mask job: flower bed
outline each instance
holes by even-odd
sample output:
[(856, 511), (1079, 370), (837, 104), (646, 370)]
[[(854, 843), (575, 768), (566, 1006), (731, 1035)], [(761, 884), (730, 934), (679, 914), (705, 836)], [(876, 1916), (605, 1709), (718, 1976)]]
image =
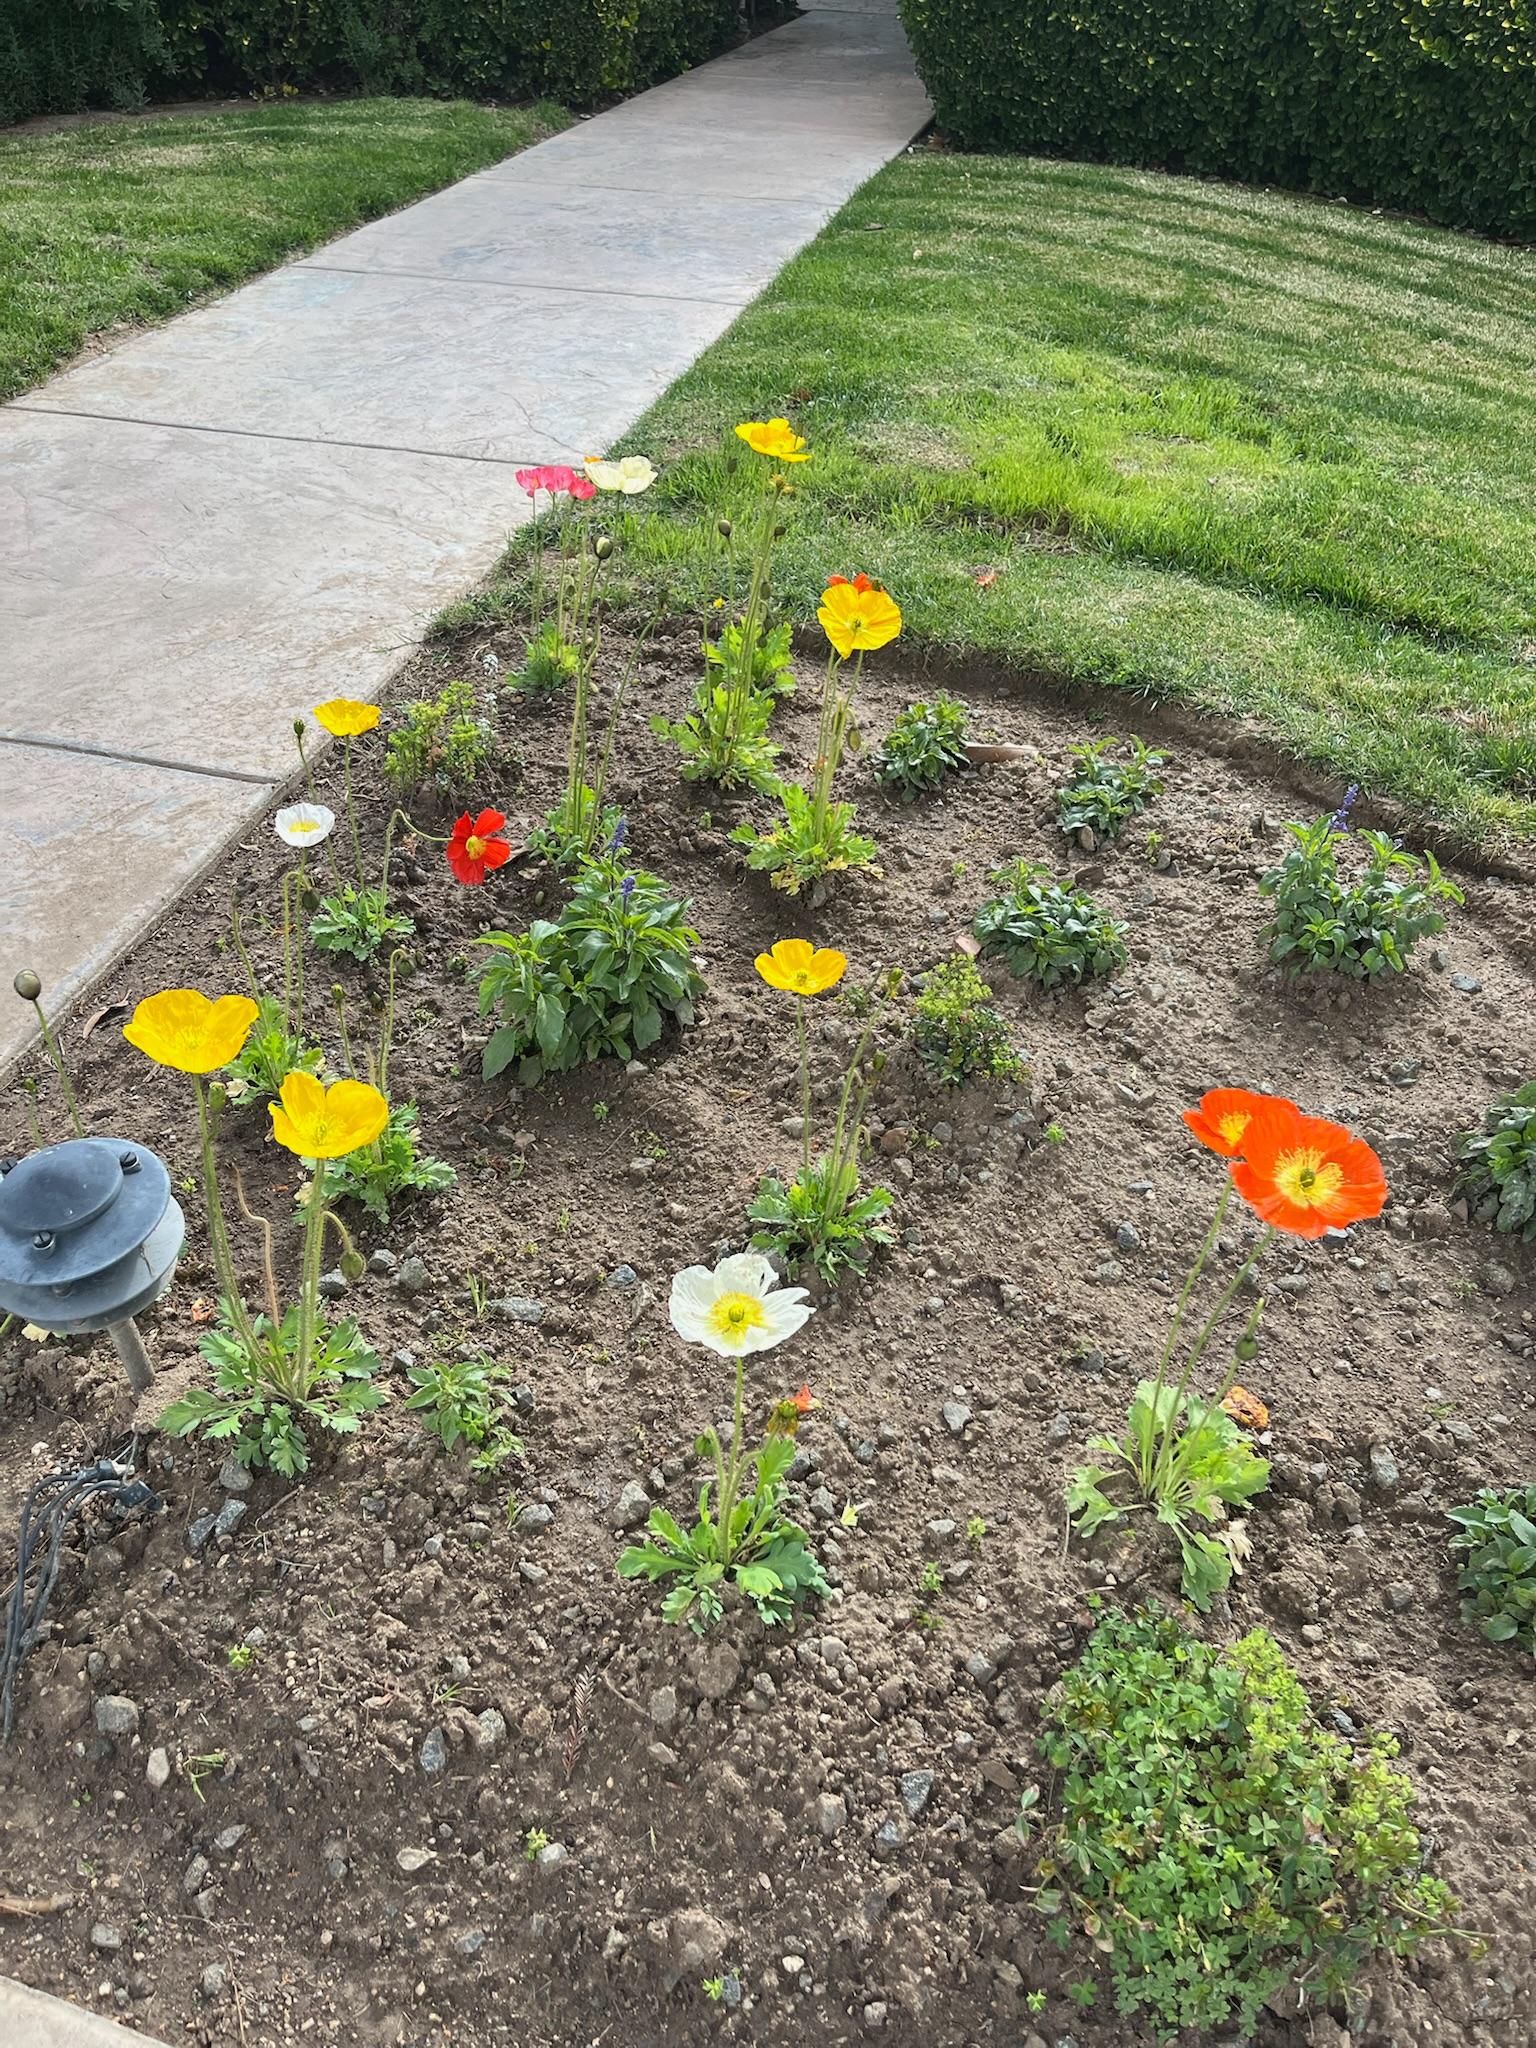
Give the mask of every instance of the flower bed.
[[(454, 1185), (403, 1193), (382, 1225), (357, 1194), (328, 1197), (343, 1214), (356, 1262), (321, 1227), (327, 1310), (355, 1325), (380, 1362), (357, 1432), (309, 1434), (310, 1471), (296, 1480), (227, 1463), (228, 1440), (159, 1435), (147, 1448), (164, 1513), (76, 1529), (52, 1609), (56, 1630), (26, 1665), (0, 1792), (11, 1805), (5, 1889), (43, 1910), (0, 1914), (0, 1968), (110, 2009), (123, 2004), (152, 2032), (339, 2041), (1072, 2039), (1082, 2048), (1160, 2038), (1114, 2007), (1127, 1931), (1100, 1905), (1114, 1968), (1083, 1934), (1082, 1833), (1112, 1810), (1114, 1785), (1062, 1780), (1094, 1741), (1081, 1717), (1090, 1599), (1177, 1611), (1185, 1558), (1148, 1516), (1065, 1543), (1066, 1487), (1149, 1378), (1228, 1168), (1246, 1145), (1228, 1210), (1208, 1239), (1209, 1308), (1260, 1243), (1259, 1213), (1281, 1227), (1263, 1258), (1262, 1318), (1240, 1283), (1190, 1385), (1206, 1398), (1238, 1363), (1244, 1396), (1219, 1411), (1268, 1483), (1211, 1525), (1236, 1575), (1189, 1625), (1223, 1648), (1267, 1629), (1311, 1695), (1299, 1708), (1265, 1645), (1193, 1662), (1202, 1687), (1239, 1686), (1285, 1706), (1287, 1767), (1317, 1791), (1355, 1782), (1370, 1730), (1401, 1736), (1428, 1873), (1495, 1946), (1429, 1941), (1406, 1959), (1361, 1962), (1365, 2041), (1491, 2044), (1531, 2027), (1528, 1653), (1483, 1637), (1445, 1515), (1530, 1479), (1533, 1335), (1520, 1233), (1494, 1237), (1456, 1188), (1458, 1133), (1514, 1088), (1531, 994), (1520, 888), (1466, 876), (1399, 976), (1287, 975), (1270, 957), (1287, 821), (1320, 807), (1194, 730), (1140, 720), (1140, 738), (1165, 758), (1099, 749), (1086, 762), (1154, 765), (1157, 789), (1081, 823), (1084, 742), (1101, 737), (1095, 705), (1038, 697), (1002, 674), (942, 679), (983, 759), (909, 793), (848, 752), (823, 794), (851, 806), (881, 874), (832, 871), (829, 894), (750, 864), (774, 800), (746, 781), (732, 792), (678, 777), (677, 729), (698, 707), (697, 627), (612, 633), (584, 664), (589, 802), (571, 802), (573, 685), (496, 699), (526, 664), (526, 631), (500, 630), (418, 656), (380, 724), (318, 762), (309, 811), (331, 820), (320, 849), (286, 809), (285, 837), (238, 849), (108, 980), (84, 1041), (63, 1035), (85, 1126), (152, 1146), (170, 1162), (192, 1235), (171, 1293), (142, 1320), (158, 1379), (144, 1421), (205, 1388), (217, 1286), (199, 1192), (199, 1147), (186, 1077), (123, 1041), (132, 1007), (163, 988), (239, 991), (229, 897), (259, 984), (282, 1007), (281, 879), (300, 855), (329, 896), (374, 883), (393, 843), (383, 907), (414, 928), (388, 953), (309, 948), (303, 1021), (340, 1071), (332, 986), (360, 1069), (393, 1000), (393, 1044), (381, 1088)], [(556, 856), (586, 832), (629, 916), (655, 878), (693, 937), (654, 1037), (623, 1056), (560, 1063), (550, 1022), (531, 1027), (534, 1068), (480, 1067), (495, 1031), (475, 988), (499, 932), (558, 930), (581, 952)], [(718, 1577), (715, 1623), (617, 1566), (657, 1506), (690, 1528), (707, 1482), (745, 1498), (730, 1449), (779, 1443), (792, 1519), (828, 1587), (797, 1576), (787, 1614)], [(4, 1346), (0, 1506), (9, 1520), (48, 1462), (91, 1457), (127, 1435), (134, 1403), (100, 1338)], [(278, 1295), (300, 1283), (304, 1143), (326, 1147), (319, 1082), (222, 1111), (218, 1154), (241, 1290), (262, 1300), (261, 1235), (233, 1200), (273, 1220)], [(788, 1253), (809, 1295), (757, 1310), (753, 1284), (675, 1278), (782, 1226), (748, 1215), (806, 1168), (807, 1151), (853, 1167), (887, 1232), (820, 1274), (803, 1236)], [(852, 668), (791, 660), (759, 735), (782, 748), (782, 768), (861, 728), (872, 760), (914, 699), (936, 702), (896, 640)], [(1384, 1165), (1390, 1200), (1359, 1198), (1346, 1236), (1297, 1230), (1311, 1189), (1374, 1185), (1342, 1139), (1318, 1146), (1312, 1184), (1285, 1167), (1296, 1133), (1249, 1144), (1220, 1085), (1288, 1098), (1348, 1126)], [(471, 678), (457, 716), (483, 720), (472, 790), (385, 791), (384, 751), (410, 702)], [(1265, 1986), (1257, 2038), (1340, 2048), (1343, 1990)], [(1069, 946), (1009, 864), (1044, 867), (1100, 921)], [(1305, 880), (1363, 961), (1381, 905), (1335, 902), (1307, 847)], [(911, 1038), (912, 982), (972, 958), (991, 995), (941, 978)], [(851, 580), (827, 607), (837, 632), (883, 614)], [(978, 913), (1006, 895), (1008, 953), (973, 951)], [(739, 1325), (762, 1331), (746, 1360), (741, 1437), (731, 1410)], [(62, 1104), (44, 1061), (37, 1111), (63, 1136)], [(5, 1112), (15, 1150), (31, 1143), (22, 1099)], [(1338, 840), (1335, 864), (1351, 876), (1369, 850)], [(290, 955), (307, 892), (289, 884)]]

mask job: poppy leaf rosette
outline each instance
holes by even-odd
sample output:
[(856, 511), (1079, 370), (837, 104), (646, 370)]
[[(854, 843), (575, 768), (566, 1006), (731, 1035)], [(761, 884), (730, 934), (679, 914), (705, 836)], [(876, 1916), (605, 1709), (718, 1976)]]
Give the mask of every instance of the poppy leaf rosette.
[(767, 1257), (750, 1252), (725, 1257), (714, 1269), (695, 1264), (674, 1276), (668, 1310), (673, 1327), (686, 1342), (704, 1346), (721, 1356), (738, 1358), (777, 1347), (801, 1329), (811, 1316), (805, 1288), (782, 1288)]
[(1295, 1110), (1296, 1106), (1287, 1099), (1240, 1088), (1218, 1088), (1204, 1092), (1197, 1107), (1182, 1112), (1183, 1120), (1196, 1138), (1217, 1156), (1231, 1160), (1242, 1157), (1245, 1136), (1255, 1116), (1271, 1103)]
[(191, 1075), (204, 1076), (220, 1071), (239, 1055), (258, 1016), (258, 1005), (248, 997), (231, 993), (214, 1000), (194, 989), (169, 989), (141, 1000), (123, 1031), (126, 1041), (158, 1065)]
[(378, 725), (381, 715), (380, 707), (375, 704), (344, 698), (336, 698), (314, 707), (312, 714), (320, 725), (334, 737), (356, 738), (372, 730)]
[(771, 987), (801, 998), (828, 992), (842, 977), (847, 967), (846, 955), (836, 949), (815, 947), (802, 939), (787, 939), (775, 943), (769, 951), (757, 956), (754, 965), (761, 979)]
[(502, 835), (506, 822), (505, 815), (494, 809), (485, 809), (476, 816), (466, 813), (457, 820), (445, 850), (449, 866), (458, 881), (467, 886), (478, 886), (484, 882), (488, 873), (502, 866), (512, 857), (512, 847)]
[(780, 417), (767, 421), (749, 421), (738, 424), (735, 429), (737, 436), (756, 452), (776, 461), (795, 464), (810, 459), (810, 451), (806, 440), (794, 431), (787, 419)]
[(304, 1160), (323, 1161), (345, 1158), (373, 1143), (384, 1132), (390, 1112), (386, 1098), (376, 1087), (351, 1079), (341, 1079), (328, 1087), (314, 1076), (297, 1070), (284, 1080), (278, 1100), (270, 1105), (274, 1139), (285, 1148)]
[(1258, 1216), (1279, 1231), (1307, 1239), (1319, 1239), (1330, 1229), (1340, 1230), (1380, 1215), (1389, 1193), (1381, 1161), (1369, 1145), (1338, 1123), (1306, 1115), (1282, 1098), (1267, 1098), (1243, 1133), (1243, 1157), (1228, 1168), (1234, 1187)]
[(900, 609), (884, 589), (862, 573), (851, 580), (838, 576), (829, 578), (817, 616), (831, 645), (844, 661), (856, 652), (880, 649), (898, 637), (903, 622)]

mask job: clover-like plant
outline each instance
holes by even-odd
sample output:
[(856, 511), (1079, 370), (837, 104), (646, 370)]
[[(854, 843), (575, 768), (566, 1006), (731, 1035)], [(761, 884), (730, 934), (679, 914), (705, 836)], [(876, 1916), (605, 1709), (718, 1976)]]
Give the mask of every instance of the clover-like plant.
[(1023, 1063), (1010, 1038), (1006, 1022), (992, 1004), (993, 991), (967, 956), (957, 955), (929, 972), (914, 1006), (912, 1042), (925, 1069), (936, 1083), (953, 1088), (973, 1079), (1018, 1080), (1024, 1072)]
[(1058, 821), (1066, 835), (1089, 833), (1093, 846), (1117, 838), (1127, 822), (1142, 812), (1164, 787), (1158, 772), (1167, 758), (1133, 737), (1125, 742), (1123, 755), (1114, 759), (1111, 751), (1121, 744), (1113, 738), (1086, 742), (1069, 750), (1076, 767), (1071, 779), (1058, 793)]
[[(1273, 901), (1274, 915), (1265, 932), (1270, 957), (1289, 977), (1310, 971), (1329, 971), (1368, 981), (1405, 970), (1409, 956), (1422, 938), (1440, 933), (1447, 923), (1442, 905), (1463, 903), (1463, 892), (1442, 873), (1432, 852), (1418, 858), (1401, 850), (1388, 835), (1367, 831), (1351, 833), (1344, 810), (1309, 825), (1293, 823), (1286, 826), (1296, 843), (1277, 866), (1259, 880), (1260, 893)], [(1364, 862), (1350, 879), (1339, 872), (1339, 853), (1353, 841), (1365, 848)]]
[(885, 740), (870, 760), (873, 774), (887, 792), (907, 802), (934, 791), (967, 764), (966, 739), (967, 714), (964, 705), (945, 692), (937, 692), (932, 699), (915, 702), (898, 713)]
[(491, 765), (495, 754), (495, 739), (489, 722), (477, 713), (474, 686), (467, 681), (450, 681), (436, 699), (418, 699), (407, 704), (387, 743), (384, 766), (385, 777), (404, 796), (428, 787), (443, 796), (455, 796), (472, 787)]
[(511, 1425), (513, 1413), (512, 1375), (506, 1366), (483, 1355), (438, 1363), (427, 1362), (409, 1367), (409, 1377), (415, 1390), (404, 1405), (423, 1416), (427, 1426), (450, 1454), (463, 1448), (469, 1452), (471, 1469), (480, 1476), (491, 1475), (510, 1459), (522, 1456), (523, 1442)]
[(597, 856), (582, 861), (570, 900), (555, 920), (536, 920), (525, 933), (490, 932), (477, 942), (497, 955), (479, 981), (479, 1014), (504, 1017), (486, 1045), (481, 1064), (487, 1080), (515, 1065), (519, 1083), (526, 1085), (600, 1057), (628, 1060), (657, 1043), (668, 1023), (691, 1024), (702, 981), (692, 959), (699, 935), (686, 922), (687, 907), (656, 874), (630, 869), (622, 858), (623, 832), (619, 828)]
[(1106, 977), (1125, 964), (1128, 955), (1123, 941), (1127, 926), (1106, 914), (1085, 891), (1055, 882), (1048, 869), (1021, 857), (994, 870), (989, 879), (998, 894), (977, 912), (972, 928), (984, 954), (999, 956), (1012, 973), (1045, 989)]
[(807, 1000), (834, 987), (846, 969), (846, 956), (832, 948), (816, 949), (804, 940), (784, 940), (756, 959), (757, 973), (770, 987), (795, 997), (802, 1105), (800, 1169), (790, 1183), (766, 1175), (747, 1213), (756, 1230), (751, 1242), (755, 1249), (776, 1251), (792, 1269), (807, 1261), (831, 1284), (846, 1271), (864, 1272), (877, 1248), (894, 1242), (887, 1216), (894, 1197), (886, 1187), (863, 1188), (861, 1175), (865, 1107), (885, 1055), (877, 1054), (866, 1070), (865, 1058), (886, 1005), (897, 994), (899, 975), (888, 976), (881, 985), (843, 1078), (827, 1148), (818, 1153), (813, 1146), (813, 1109), (805, 1008)]
[(1484, 1487), (1472, 1502), (1449, 1512), (1448, 1518), (1456, 1529), (1449, 1546), (1457, 1565), (1457, 1581), (1464, 1619), (1476, 1622), (1491, 1643), (1511, 1642), (1536, 1655), (1536, 1485), (1500, 1491)]
[(1349, 1741), (1325, 1728), (1277, 1644), (1261, 1629), (1224, 1648), (1202, 1641), (1172, 1615), (1105, 1611), (1081, 1657), (1046, 1697), (1040, 1747), (1060, 1782), (1061, 1814), (1044, 1831), (1033, 1904), (1065, 1949), (1075, 1926), (1107, 1957), (1118, 2009), (1153, 2041), (1170, 2044), (1184, 2029), (1250, 2038), (1264, 2005), (1294, 1980), (1305, 1980), (1320, 2001), (1350, 1993), (1365, 1966), (1377, 1956), (1413, 1957), (1428, 1938), (1456, 1933), (1457, 1901), (1443, 1882), (1427, 1873), (1407, 1776), (1392, 1768), (1399, 1744), (1384, 1732)]
[(814, 1404), (807, 1388), (772, 1405), (761, 1443), (749, 1447), (745, 1417), (747, 1357), (774, 1348), (800, 1329), (811, 1315), (801, 1288), (778, 1288), (768, 1259), (747, 1252), (724, 1258), (714, 1269), (693, 1266), (674, 1276), (670, 1303), (670, 1320), (680, 1337), (736, 1362), (731, 1437), (725, 1445), (712, 1425), (695, 1442), (696, 1455), (709, 1460), (713, 1475), (701, 1489), (694, 1523), (686, 1528), (663, 1506), (650, 1509), (645, 1541), (627, 1547), (617, 1562), (620, 1576), (668, 1583), (661, 1616), (669, 1623), (686, 1623), (701, 1635), (723, 1615), (723, 1589), (734, 1588), (770, 1626), (789, 1624), (799, 1603), (830, 1590), (805, 1532), (786, 1512), (787, 1477), (801, 1420)]
[(1461, 1163), (1456, 1188), (1468, 1199), (1477, 1218), (1501, 1233), (1518, 1233), (1526, 1242), (1536, 1240), (1536, 1079), (1497, 1099), (1488, 1109), (1479, 1128), (1461, 1135), (1455, 1148)]

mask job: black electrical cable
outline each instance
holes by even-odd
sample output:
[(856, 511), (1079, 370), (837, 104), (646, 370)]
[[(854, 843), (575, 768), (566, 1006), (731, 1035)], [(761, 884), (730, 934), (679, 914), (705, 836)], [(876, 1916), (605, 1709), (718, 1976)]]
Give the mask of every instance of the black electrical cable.
[[(33, 1486), (23, 1506), (19, 1526), (16, 1573), (0, 1647), (0, 1743), (8, 1743), (13, 1732), (15, 1687), (23, 1664), (39, 1638), (46, 1610), (59, 1576), (65, 1534), (72, 1519), (92, 1501), (109, 1496), (120, 1514), (140, 1509), (158, 1510), (162, 1503), (146, 1481), (135, 1475), (138, 1443), (134, 1437), (114, 1459), (102, 1458), (87, 1466), (47, 1474)], [(27, 1585), (35, 1557), (46, 1540), (46, 1550), (29, 1597)]]

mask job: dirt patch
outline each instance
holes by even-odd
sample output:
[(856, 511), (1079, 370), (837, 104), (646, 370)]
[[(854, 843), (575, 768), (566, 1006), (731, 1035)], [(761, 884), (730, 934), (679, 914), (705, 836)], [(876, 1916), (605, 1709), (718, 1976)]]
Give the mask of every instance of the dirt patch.
[[(482, 922), (519, 930), (551, 900), (547, 870), (457, 891), (433, 848), (406, 849), (399, 895), (419, 926), (392, 1077), (460, 1185), (359, 1241), (424, 1263), (423, 1292), (372, 1273), (349, 1292), (396, 1398), (299, 1488), (257, 1477), (238, 1528), (190, 1550), (191, 1527), (225, 1501), (213, 1450), (151, 1442), (165, 1513), (121, 1532), (97, 1521), (68, 1548), (53, 1638), (31, 1662), (16, 1745), (0, 1762), (0, 1890), (72, 1898), (47, 1918), (0, 1920), (0, 1968), (178, 2040), (435, 2044), (978, 2042), (1116, 2048), (1151, 2038), (1067, 1997), (1087, 1953), (1059, 1959), (1028, 1910), (1029, 1858), (1011, 1827), (1021, 1786), (1045, 1779), (1033, 1751), (1043, 1693), (1085, 1639), (1085, 1594), (1125, 1560), (1062, 1555), (1061, 1482), (1088, 1433), (1114, 1424), (1150, 1355), (1219, 1183), (1177, 1114), (1209, 1084), (1254, 1083), (1348, 1120), (1383, 1149), (1394, 1199), (1384, 1224), (1276, 1258), (1261, 1359), (1244, 1377), (1272, 1407), (1275, 1482), (1250, 1522), (1257, 1554), (1212, 1628), (1272, 1627), (1325, 1711), (1399, 1730), (1435, 1861), (1494, 1945), (1481, 1963), (1452, 1948), (1371, 1976), (1358, 2037), (1368, 2048), (1507, 2048), (1533, 2038), (1530, 1662), (1490, 1648), (1458, 1620), (1441, 1513), (1483, 1483), (1528, 1479), (1536, 1446), (1527, 1392), (1536, 1344), (1529, 1255), (1464, 1227), (1451, 1211), (1448, 1141), (1529, 1058), (1533, 973), (1527, 888), (1467, 874), (1468, 907), (1401, 984), (1372, 991), (1283, 986), (1263, 961), (1255, 875), (1273, 861), (1298, 792), (1180, 727), (1166, 793), (1120, 848), (1067, 860), (1050, 800), (1085, 711), (1020, 686), (961, 679), (978, 735), (1037, 747), (1041, 763), (980, 769), (941, 800), (892, 808), (857, 767), (846, 778), (887, 869), (811, 916), (735, 866), (724, 834), (747, 809), (684, 787), (646, 717), (685, 706), (695, 634), (683, 630), (649, 657), (625, 723), (616, 781), (636, 857), (692, 896), (709, 990), (698, 1025), (629, 1073), (610, 1063), (524, 1093), (477, 1081), (481, 1024), (464, 971)], [(1132, 961), (1112, 988), (1045, 999), (990, 974), (1031, 1065), (1019, 1088), (940, 1097), (901, 1055), (886, 1070), (871, 1134), (899, 1200), (900, 1243), (753, 1378), (761, 1404), (804, 1377), (818, 1395), (797, 1491), (837, 1590), (789, 1636), (731, 1617), (705, 1644), (660, 1625), (653, 1597), (615, 1578), (615, 1503), (633, 1479), (682, 1510), (695, 1490), (688, 1445), (728, 1398), (725, 1377), (672, 1339), (664, 1309), (672, 1270), (735, 1239), (759, 1174), (791, 1163), (794, 1053), (788, 1019), (751, 970), (757, 949), (795, 932), (844, 948), (853, 982), (940, 959), (967, 925), (995, 860), (1020, 852), (1091, 874), (1095, 894), (1131, 924)], [(0, 1358), (0, 1512), (13, 1521), (29, 1474), (120, 1442), (130, 1410), (102, 1344), (19, 1346)], [(468, 1348), (506, 1360), (522, 1385), (521, 1524), (405, 1413), (403, 1362)], [(186, 898), (91, 999), (131, 1001), (166, 984), (236, 987), (222, 943), (231, 888), (270, 905), (280, 849), (262, 831)], [(102, 1026), (72, 1051), (91, 1122), (161, 1149), (180, 1179), (196, 1169), (185, 1093)], [(527, 829), (556, 795), (565, 752), (562, 709), (506, 713), (523, 772), (489, 791)], [(211, 1282), (198, 1234), (146, 1336), (170, 1386), (190, 1368)], [(253, 1203), (284, 1216), (294, 1176), (254, 1113), (230, 1126)], [(421, 656), (395, 694), (506, 667), (514, 647), (495, 634)], [(862, 699), (871, 740), (923, 684), (878, 656)], [(1267, 2016), (1264, 2048), (1342, 2043), (1338, 2017)], [(778, 719), (790, 764), (812, 743), (816, 669), (802, 664), (802, 691)], [(815, 1048), (820, 1086), (847, 1054), (848, 1017), (828, 1007)], [(97, 1735), (93, 1704), (108, 1693), (136, 1703), (136, 1734)], [(937, 1631), (915, 1626), (922, 1564), (942, 1567)], [(536, 1326), (476, 1308), (514, 1297), (542, 1305)], [(1153, 871), (1144, 827), (1157, 829), (1174, 867)], [(14, 1095), (0, 1139), (29, 1143)]]

